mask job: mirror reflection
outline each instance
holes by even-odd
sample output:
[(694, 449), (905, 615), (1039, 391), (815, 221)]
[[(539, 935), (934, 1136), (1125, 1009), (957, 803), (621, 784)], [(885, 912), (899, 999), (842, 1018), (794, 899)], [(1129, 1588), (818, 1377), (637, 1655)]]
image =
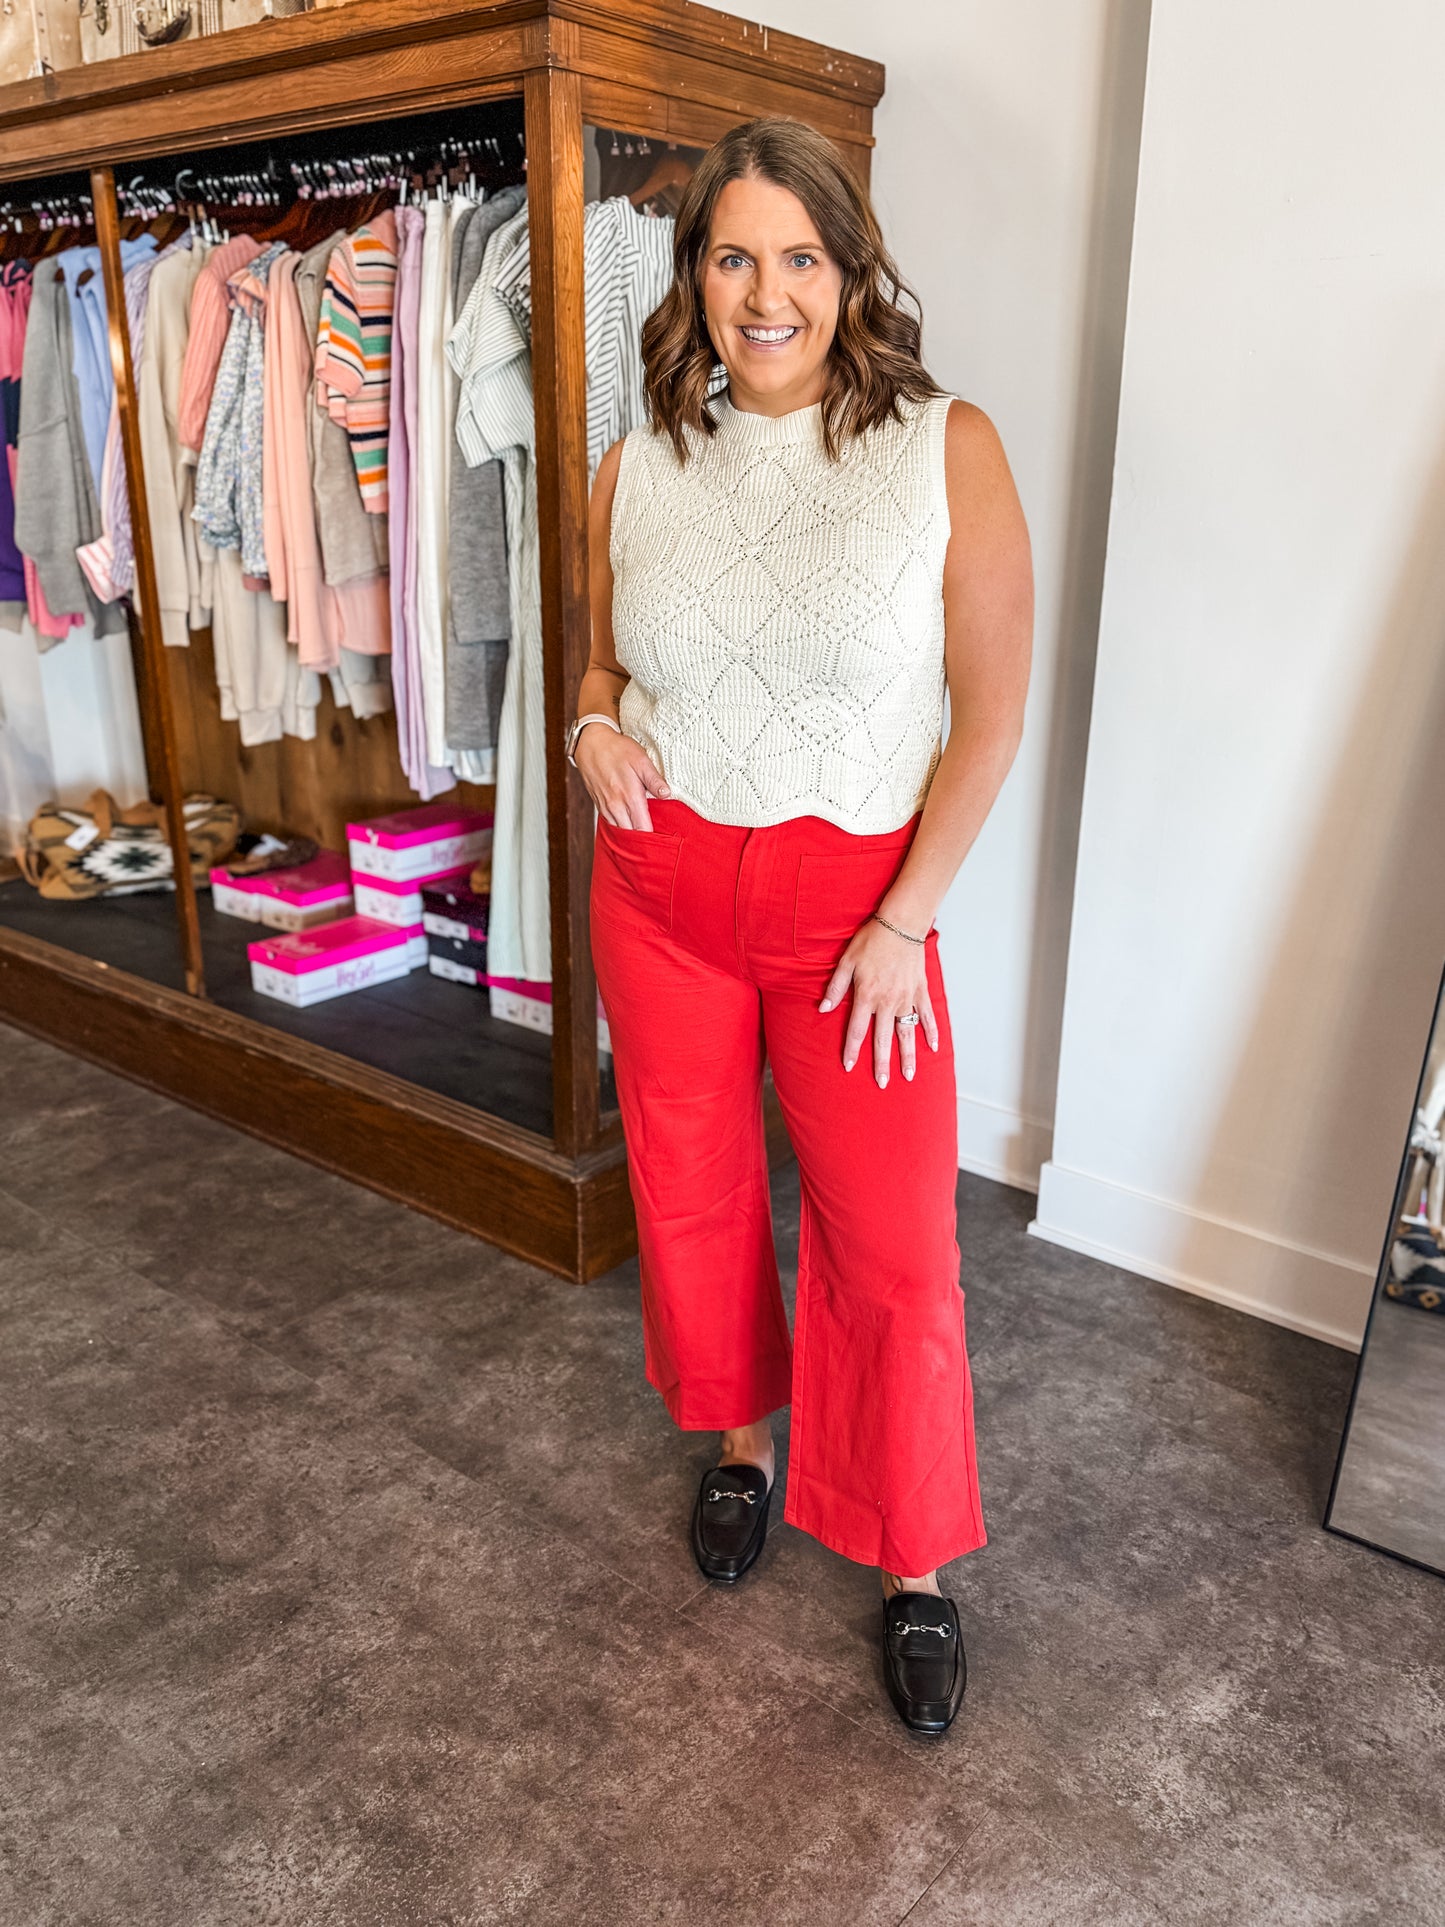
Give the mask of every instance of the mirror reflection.
[(1408, 1136), (1326, 1520), (1329, 1529), (1445, 1573), (1445, 1157), (1442, 1153), (1442, 1127), (1445, 1123), (1445, 986), (1442, 982)]

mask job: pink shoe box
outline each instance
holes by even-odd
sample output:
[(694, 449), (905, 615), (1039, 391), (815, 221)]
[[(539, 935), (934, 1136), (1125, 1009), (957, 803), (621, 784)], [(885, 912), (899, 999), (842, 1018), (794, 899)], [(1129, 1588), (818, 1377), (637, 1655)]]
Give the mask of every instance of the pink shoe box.
[[(552, 1031), (552, 986), (548, 983), (489, 976), (488, 980), (491, 1017), (521, 1025), (550, 1035)], [(598, 1050), (611, 1054), (610, 1032), (600, 997), (597, 1002)]]
[(300, 1008), (399, 978), (426, 961), (426, 937), (419, 925), (410, 931), (355, 915), (305, 930), (254, 942), (248, 948), (253, 988), (260, 994), (271, 996)]
[(259, 921), (260, 904), (255, 892), (256, 877), (232, 878), (224, 867), (211, 868), (209, 875), (213, 908), (217, 913), (252, 922)]
[(473, 867), (468, 863), (437, 875), (405, 881), (355, 870), (352, 874), (356, 913), (408, 929), (424, 922), (423, 893), (437, 886), (465, 885)]
[(493, 818), (491, 812), (468, 810), (452, 804), (439, 803), (346, 825), (352, 868), (372, 881), (379, 878), (411, 883), (471, 865), (490, 851)]
[(296, 931), (347, 915), (352, 911), (352, 892), (348, 862), (340, 853), (322, 850), (306, 864), (250, 876), (233, 877), (224, 867), (210, 871), (213, 904), (218, 912), (284, 931)]
[(257, 920), (266, 927), (283, 931), (297, 931), (350, 915), (353, 907), (352, 879), (346, 857), (335, 851), (321, 851), (309, 862), (292, 868), (266, 873), (254, 879), (256, 897), (260, 906)]

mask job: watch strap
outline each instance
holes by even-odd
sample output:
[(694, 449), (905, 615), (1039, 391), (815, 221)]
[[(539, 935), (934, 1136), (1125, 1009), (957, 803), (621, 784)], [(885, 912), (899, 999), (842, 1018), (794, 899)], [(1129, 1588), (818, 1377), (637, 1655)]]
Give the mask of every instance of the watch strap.
[(583, 729), (589, 724), (595, 722), (604, 723), (619, 735), (623, 733), (619, 722), (612, 716), (604, 712), (590, 712), (576, 718), (570, 727), (566, 741), (566, 750), (567, 760), (575, 767), (575, 749)]

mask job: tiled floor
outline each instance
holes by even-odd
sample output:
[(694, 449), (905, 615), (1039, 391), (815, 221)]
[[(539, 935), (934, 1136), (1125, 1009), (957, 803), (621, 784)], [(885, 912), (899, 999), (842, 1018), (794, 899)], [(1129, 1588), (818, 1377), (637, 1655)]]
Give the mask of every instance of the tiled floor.
[[(1028, 1196), (964, 1178), (960, 1212), (989, 1546), (952, 1570), (973, 1668), (964, 1713), (943, 1742), (916, 1741), (895, 1722), (877, 1676), (875, 1579), (784, 1527), (735, 1595), (702, 1585), (686, 1548), (685, 1518), (712, 1441), (677, 1434), (641, 1376), (635, 1271), (574, 1288), (4, 1028), (0, 1035), (0, 1922), (71, 1927), (468, 1927), (493, 1923), (950, 1925), (1445, 1921), (1445, 1583), (1319, 1530), (1353, 1363), (1349, 1356), (1028, 1238)], [(794, 1178), (775, 1196), (784, 1258), (797, 1228)]]

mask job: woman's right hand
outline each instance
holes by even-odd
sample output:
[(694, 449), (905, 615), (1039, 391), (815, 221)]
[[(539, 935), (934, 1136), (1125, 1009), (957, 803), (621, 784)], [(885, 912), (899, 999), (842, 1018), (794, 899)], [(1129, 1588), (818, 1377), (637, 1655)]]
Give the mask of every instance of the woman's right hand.
[(604, 723), (592, 723), (582, 730), (574, 749), (574, 760), (590, 796), (603, 817), (616, 828), (650, 831), (649, 796), (668, 797), (671, 793), (662, 774), (639, 743), (608, 728)]

